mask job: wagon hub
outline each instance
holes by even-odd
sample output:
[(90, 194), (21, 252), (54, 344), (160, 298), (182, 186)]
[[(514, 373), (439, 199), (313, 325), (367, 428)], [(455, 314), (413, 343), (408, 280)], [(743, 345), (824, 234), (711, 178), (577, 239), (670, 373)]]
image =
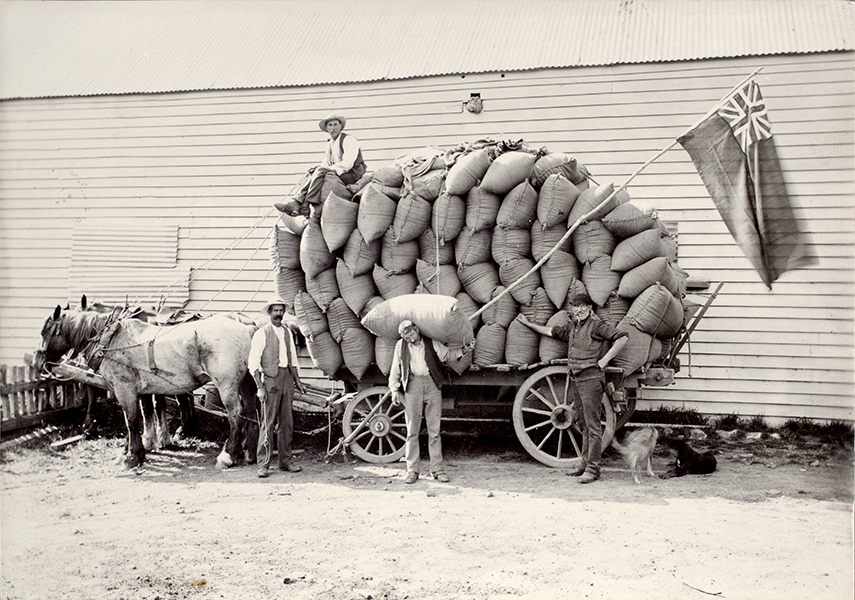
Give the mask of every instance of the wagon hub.
[(550, 420), (551, 424), (557, 429), (566, 429), (570, 427), (573, 419), (572, 410), (570, 406), (566, 404), (560, 404), (551, 410)]
[(388, 435), (391, 429), (392, 425), (390, 418), (384, 414), (378, 414), (373, 417), (368, 426), (373, 435), (380, 437)]

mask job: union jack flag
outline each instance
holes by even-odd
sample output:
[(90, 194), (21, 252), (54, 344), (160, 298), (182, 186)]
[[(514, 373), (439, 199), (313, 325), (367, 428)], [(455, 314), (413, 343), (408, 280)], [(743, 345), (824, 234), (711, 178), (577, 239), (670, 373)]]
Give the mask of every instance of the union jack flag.
[(750, 81), (732, 95), (724, 105), (718, 110), (718, 114), (727, 120), (744, 153), (748, 155), (750, 146), (760, 140), (772, 138), (771, 127), (768, 117), (765, 104), (758, 85), (754, 81)]

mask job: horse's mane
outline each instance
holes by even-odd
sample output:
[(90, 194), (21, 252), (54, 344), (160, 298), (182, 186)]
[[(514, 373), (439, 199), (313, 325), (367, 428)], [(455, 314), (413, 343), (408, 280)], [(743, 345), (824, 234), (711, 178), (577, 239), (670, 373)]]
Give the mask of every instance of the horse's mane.
[(92, 341), (98, 339), (110, 321), (113, 315), (109, 313), (85, 312), (70, 312), (62, 315), (60, 329), (63, 336), (70, 346), (75, 350), (75, 354), (83, 349)]

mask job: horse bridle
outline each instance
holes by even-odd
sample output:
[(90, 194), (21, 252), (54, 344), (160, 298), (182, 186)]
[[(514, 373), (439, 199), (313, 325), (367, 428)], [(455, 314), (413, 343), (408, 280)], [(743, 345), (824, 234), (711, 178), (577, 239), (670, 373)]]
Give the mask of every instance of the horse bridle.
[(58, 333), (61, 327), (62, 315), (49, 323), (47, 334), (42, 336), (42, 342), (36, 353), (36, 359), (35, 364), (37, 367), (40, 375), (45, 375), (52, 376), (52, 374), (47, 368), (46, 352), (52, 340)]

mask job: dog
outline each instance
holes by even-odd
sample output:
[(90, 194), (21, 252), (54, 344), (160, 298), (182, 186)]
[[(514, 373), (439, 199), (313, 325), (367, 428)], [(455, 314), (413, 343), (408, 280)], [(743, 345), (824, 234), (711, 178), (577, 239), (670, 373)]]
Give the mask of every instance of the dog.
[(659, 476), (664, 479), (675, 477), (679, 477), (690, 474), (708, 474), (712, 473), (716, 470), (717, 462), (715, 457), (711, 452), (703, 453), (699, 453), (691, 448), (685, 441), (672, 439), (666, 439), (665, 444), (669, 451), (675, 458), (675, 463), (673, 468), (664, 474)]
[(652, 427), (645, 427), (633, 431), (626, 435), (622, 444), (615, 439), (612, 442), (612, 446), (621, 454), (631, 473), (636, 484), (640, 484), (639, 476), (646, 461), (647, 474), (651, 477), (655, 477), (651, 462), (651, 457), (658, 438), (658, 431)]

